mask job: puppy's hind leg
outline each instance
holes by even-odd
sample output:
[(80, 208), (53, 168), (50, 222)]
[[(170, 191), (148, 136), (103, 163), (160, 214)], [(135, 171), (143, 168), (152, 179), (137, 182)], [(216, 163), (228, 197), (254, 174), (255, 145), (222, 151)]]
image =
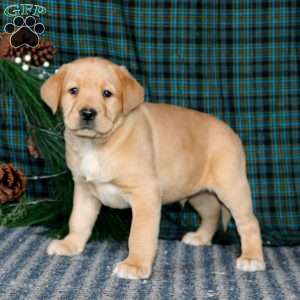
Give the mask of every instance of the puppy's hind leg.
[(253, 212), (252, 207), (251, 194), (249, 185), (246, 176), (243, 176), (242, 178), (232, 181), (230, 185), (224, 182), (221, 186), (216, 189), (219, 198), (229, 209), (235, 221), (241, 240), (242, 253), (241, 254), (237, 261), (237, 268), (243, 271), (260, 271), (265, 269), (264, 257), (263, 256), (262, 243), (259, 224)]
[(213, 237), (218, 227), (220, 217), (221, 209), (221, 205), (218, 201), (215, 195), (208, 193), (201, 193), (197, 195), (190, 198), (189, 202), (192, 206), (199, 214), (201, 218), (201, 223), (197, 231), (185, 234), (182, 240), (184, 243), (196, 246), (205, 245), (210, 245)]

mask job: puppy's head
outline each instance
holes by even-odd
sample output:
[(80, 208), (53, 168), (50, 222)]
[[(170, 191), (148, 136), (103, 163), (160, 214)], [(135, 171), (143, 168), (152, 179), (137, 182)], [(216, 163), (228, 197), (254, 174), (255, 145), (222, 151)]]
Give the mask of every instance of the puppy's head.
[(138, 106), (144, 101), (144, 89), (130, 74), (125, 67), (116, 65), (106, 60), (98, 58), (84, 58), (64, 65), (52, 76), (44, 83), (41, 89), (41, 96), (54, 113), (61, 107), (63, 114), (65, 126), (72, 131), (75, 135), (94, 138), (109, 135), (113, 130), (116, 123), (121, 117), (125, 116)]

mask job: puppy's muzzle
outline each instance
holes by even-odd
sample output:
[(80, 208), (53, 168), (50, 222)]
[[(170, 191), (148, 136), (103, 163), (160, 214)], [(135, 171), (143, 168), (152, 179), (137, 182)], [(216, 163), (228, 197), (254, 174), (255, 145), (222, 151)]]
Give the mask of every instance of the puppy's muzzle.
[(80, 125), (81, 129), (93, 129), (94, 125), (94, 121), (97, 115), (97, 111), (95, 109), (91, 108), (83, 108), (79, 111), (80, 121)]

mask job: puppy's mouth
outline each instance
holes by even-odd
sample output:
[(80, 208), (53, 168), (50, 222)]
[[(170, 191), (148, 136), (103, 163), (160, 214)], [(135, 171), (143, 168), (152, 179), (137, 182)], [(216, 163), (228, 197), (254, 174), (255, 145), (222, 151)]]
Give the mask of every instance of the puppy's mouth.
[(106, 131), (100, 131), (95, 129), (94, 126), (90, 126), (84, 125), (86, 126), (81, 126), (80, 128), (72, 130), (74, 133), (76, 135), (80, 137), (93, 138), (101, 138), (105, 137), (109, 135), (111, 131), (111, 129), (110, 129)]
[(82, 121), (80, 123), (79, 130), (94, 130), (95, 126), (94, 122), (90, 122)]
[(78, 128), (80, 129), (73, 130), (75, 134), (76, 135), (82, 137), (92, 138), (96, 138), (97, 137), (97, 133), (94, 129), (88, 128)]
[(79, 137), (90, 138), (105, 138), (109, 136), (113, 130), (114, 127), (114, 123), (107, 120), (107, 121), (103, 120), (103, 122), (92, 120), (78, 120), (78, 118), (75, 122), (71, 119), (72, 120), (65, 118), (64, 122), (66, 127), (75, 135)]

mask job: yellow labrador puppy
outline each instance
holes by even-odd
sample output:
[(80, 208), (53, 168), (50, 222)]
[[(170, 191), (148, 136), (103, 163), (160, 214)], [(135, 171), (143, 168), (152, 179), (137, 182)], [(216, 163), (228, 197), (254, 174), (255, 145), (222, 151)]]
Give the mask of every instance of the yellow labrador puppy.
[(54, 113), (61, 107), (65, 125), (66, 157), (68, 166), (72, 172), (75, 184), (73, 208), (69, 223), (69, 233), (64, 239), (51, 241), (47, 251), (49, 255), (75, 255), (82, 252), (90, 236), (94, 224), (102, 205), (120, 209), (131, 207), (133, 216), (129, 240), (129, 253), (127, 258), (115, 267), (114, 272), (118, 277), (134, 279), (149, 278), (156, 252), (159, 229), (161, 206), (187, 197), (202, 219), (201, 227), (195, 232), (187, 233), (183, 238), (183, 242), (193, 245), (209, 245), (219, 223), (221, 206), (214, 194), (218, 197), (222, 204), (229, 209), (236, 223), (241, 239), (241, 255), (237, 261), (237, 268), (244, 271), (257, 271), (265, 269), (259, 224), (252, 210), (251, 194), (246, 174), (245, 156), (240, 139), (226, 124), (207, 114), (170, 105), (144, 103), (144, 89), (129, 73), (125, 67), (116, 65), (107, 60), (96, 58), (84, 58), (62, 66), (57, 73), (49, 78), (42, 87), (41, 96)]

